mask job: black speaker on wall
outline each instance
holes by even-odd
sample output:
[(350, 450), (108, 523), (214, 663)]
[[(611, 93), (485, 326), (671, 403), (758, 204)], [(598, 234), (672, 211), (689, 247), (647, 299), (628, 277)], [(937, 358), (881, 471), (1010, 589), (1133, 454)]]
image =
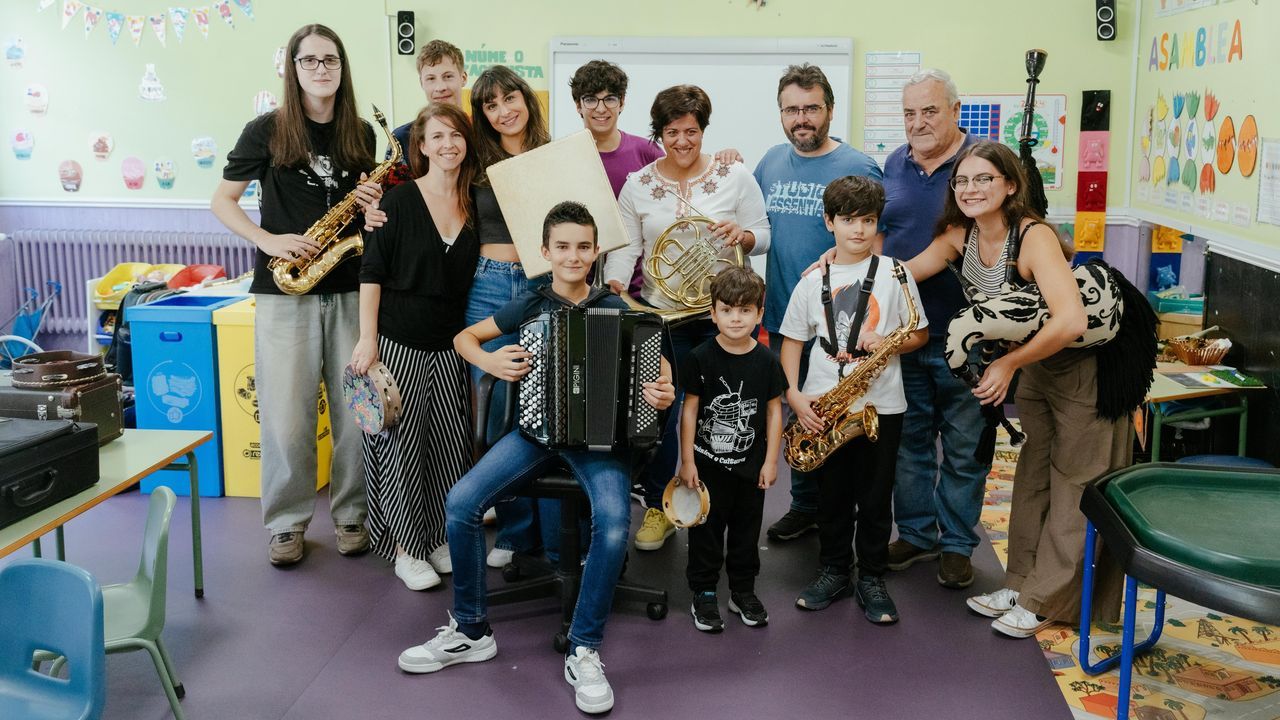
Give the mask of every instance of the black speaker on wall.
[(398, 11), (395, 32), (395, 41), (398, 55), (415, 55), (415, 22), (414, 11)]
[(1116, 11), (1116, 0), (1095, 0), (1096, 6), (1095, 14), (1097, 39), (1101, 41), (1110, 41), (1115, 39), (1117, 26)]

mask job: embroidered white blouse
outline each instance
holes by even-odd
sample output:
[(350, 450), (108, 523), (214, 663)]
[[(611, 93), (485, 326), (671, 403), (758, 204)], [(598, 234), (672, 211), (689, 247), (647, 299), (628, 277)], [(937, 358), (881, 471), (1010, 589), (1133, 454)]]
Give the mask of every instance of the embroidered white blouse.
[[(683, 197), (689, 204), (679, 201), (680, 183), (660, 174), (654, 162), (629, 175), (618, 199), (623, 222), (630, 241), (628, 245), (610, 252), (605, 262), (605, 280), (629, 284), (637, 258), (651, 255), (656, 240), (666, 228), (679, 218), (703, 214), (717, 221), (732, 220), (756, 236), (751, 255), (765, 254), (770, 244), (770, 228), (762, 193), (750, 171), (742, 163), (724, 164), (713, 161), (703, 174), (688, 182)], [(644, 300), (658, 308), (680, 308), (658, 290), (647, 268), (643, 263), (644, 285), (641, 294)]]

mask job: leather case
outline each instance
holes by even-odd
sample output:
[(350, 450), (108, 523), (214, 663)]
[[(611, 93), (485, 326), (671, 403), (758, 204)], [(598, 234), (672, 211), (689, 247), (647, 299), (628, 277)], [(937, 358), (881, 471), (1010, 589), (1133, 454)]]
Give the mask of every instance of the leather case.
[(8, 526), (89, 488), (99, 480), (97, 428), (91, 424), (60, 420), (47, 421), (7, 418), (0, 418), (0, 528)]
[(123, 415), (121, 397), (122, 385), (120, 375), (110, 374), (93, 382), (47, 389), (13, 388), (10, 372), (0, 373), (0, 416), (36, 420), (70, 420), (98, 425), (98, 442), (102, 446), (123, 434)]

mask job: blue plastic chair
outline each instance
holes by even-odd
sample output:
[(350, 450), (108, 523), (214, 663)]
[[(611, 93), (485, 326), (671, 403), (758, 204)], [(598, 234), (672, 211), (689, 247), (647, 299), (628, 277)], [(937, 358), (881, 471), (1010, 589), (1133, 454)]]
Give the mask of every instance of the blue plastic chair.
[[(25, 720), (95, 720), (101, 716), (106, 700), (103, 595), (91, 573), (63, 562), (46, 559), (25, 559), (17, 561), (0, 571), (0, 718), (21, 718)], [(50, 651), (68, 659), (69, 677), (65, 679), (39, 673), (33, 666), (33, 658), (38, 651)]]

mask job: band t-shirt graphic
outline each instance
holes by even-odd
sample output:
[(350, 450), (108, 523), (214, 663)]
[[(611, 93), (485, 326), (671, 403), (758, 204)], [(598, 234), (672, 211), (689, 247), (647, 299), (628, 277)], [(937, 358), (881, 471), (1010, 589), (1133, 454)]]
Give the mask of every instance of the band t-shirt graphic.
[[(272, 112), (250, 121), (228, 155), (222, 178), (232, 181), (261, 181), (262, 191), (259, 199), (262, 229), (275, 234), (303, 234), (333, 206), (341, 202), (358, 184), (361, 171), (368, 171), (373, 168), (337, 168), (330, 154), (334, 136), (334, 123), (323, 124), (305, 120), (312, 150), (312, 158), (306, 166), (284, 167), (274, 164), (269, 149), (277, 112)], [(352, 256), (338, 265), (307, 294), (317, 294), (354, 291), (359, 288), (360, 256)], [(272, 279), (268, 264), (270, 257), (260, 249), (256, 251), (255, 271), (250, 293), (282, 294)], [(371, 125), (363, 122), (365, 138), (371, 157), (377, 142)], [(340, 234), (344, 236), (359, 231), (354, 223)]]
[[(804, 342), (816, 337), (810, 356), (809, 370), (801, 391), (809, 395), (821, 395), (837, 385), (839, 365), (825, 346), (830, 347), (825, 310), (822, 301), (822, 274), (813, 272), (801, 279), (791, 297), (780, 331), (788, 338)], [(908, 311), (901, 287), (893, 273), (893, 261), (883, 257), (879, 263), (861, 332), (872, 331), (884, 337), (908, 322)], [(834, 314), (838, 347), (845, 348), (856, 310), (861, 287), (870, 266), (869, 258), (856, 264), (831, 266), (832, 308)], [(899, 360), (895, 354), (866, 393), (854, 403), (853, 410), (859, 410), (870, 401), (882, 415), (906, 412), (906, 401), (902, 387)], [(920, 315), (918, 328), (926, 328), (928, 322), (921, 309), (919, 291), (907, 270), (909, 291)], [(845, 377), (856, 370), (853, 365), (845, 365)]]
[(780, 396), (787, 388), (787, 382), (776, 355), (764, 345), (758, 344), (748, 353), (738, 355), (725, 351), (714, 337), (693, 350), (681, 369), (683, 386), (687, 393), (698, 397), (698, 417), (694, 439), (695, 461), (700, 470), (709, 466), (753, 482), (757, 480), (767, 452), (767, 408), (769, 401)]

